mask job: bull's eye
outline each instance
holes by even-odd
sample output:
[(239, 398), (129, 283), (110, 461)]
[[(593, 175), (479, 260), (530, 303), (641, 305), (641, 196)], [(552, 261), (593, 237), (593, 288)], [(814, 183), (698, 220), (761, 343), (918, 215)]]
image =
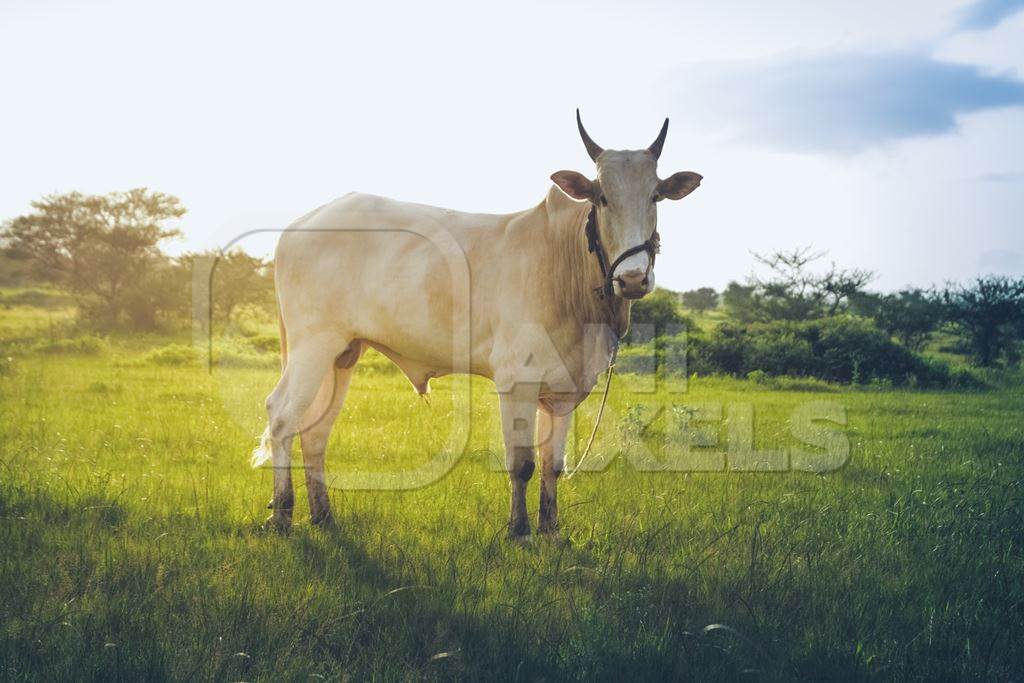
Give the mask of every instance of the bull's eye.
[(600, 200), (601, 204), (606, 207), (608, 206), (608, 202), (606, 197), (605, 195), (601, 195)]

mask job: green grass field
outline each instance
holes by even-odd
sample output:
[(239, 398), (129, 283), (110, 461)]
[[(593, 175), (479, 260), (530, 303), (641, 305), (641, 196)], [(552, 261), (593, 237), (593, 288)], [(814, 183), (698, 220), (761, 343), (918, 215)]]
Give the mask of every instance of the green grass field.
[[(283, 537), (260, 531), (272, 485), (270, 471), (250, 469), (247, 457), (262, 427), (262, 401), (276, 380), (275, 358), (208, 371), (198, 364), (163, 365), (143, 347), (116, 341), (92, 355), (15, 350), (0, 379), (0, 677), (9, 680), (172, 678), (181, 680), (498, 678), (513, 679), (694, 677), (704, 679), (907, 679), (1017, 678), (1024, 672), (1024, 425), (1024, 392), (1010, 387), (975, 393), (864, 390), (818, 385), (780, 391), (746, 381), (704, 378), (649, 389), (649, 377), (618, 376), (589, 470), (560, 485), (565, 544), (542, 539), (523, 544), (506, 541), (507, 477), (492, 464), (498, 433), (495, 399), (487, 383), (473, 381), (472, 430), (451, 471), (431, 485), (407, 491), (333, 491), (337, 529), (311, 528), (300, 482), (295, 530)], [(333, 473), (405, 471), (450, 448), (454, 381), (438, 380), (427, 404), (378, 356), (361, 368), (328, 450)], [(724, 419), (704, 424), (705, 438), (727, 449), (733, 410), (753, 411), (755, 447), (778, 450), (799, 446), (790, 431), (795, 408), (817, 400), (838, 403), (848, 412), (849, 463), (834, 473), (656, 471), (685, 446), (687, 406), (712, 406)], [(593, 396), (574, 430), (577, 447), (584, 443), (599, 399)], [(537, 478), (531, 484), (531, 514), (536, 514)]]

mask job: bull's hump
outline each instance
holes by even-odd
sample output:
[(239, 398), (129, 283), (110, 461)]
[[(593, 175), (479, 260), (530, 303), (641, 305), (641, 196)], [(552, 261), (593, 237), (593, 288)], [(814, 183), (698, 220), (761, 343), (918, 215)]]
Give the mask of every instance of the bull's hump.
[(367, 193), (351, 192), (336, 200), (333, 204), (349, 209), (388, 211), (393, 212), (407, 212), (424, 216), (431, 215), (440, 218), (447, 218), (454, 221), (495, 221), (501, 219), (506, 219), (513, 214), (486, 213), (465, 211), (433, 205), (400, 200), (385, 196)]

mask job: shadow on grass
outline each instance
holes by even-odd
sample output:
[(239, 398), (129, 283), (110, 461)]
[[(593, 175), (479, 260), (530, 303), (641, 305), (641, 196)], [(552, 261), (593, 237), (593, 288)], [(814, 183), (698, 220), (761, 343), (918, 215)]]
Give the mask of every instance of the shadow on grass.
[[(1020, 632), (1010, 607), (984, 617), (993, 623), (987, 632), (970, 612), (941, 619), (928, 639), (918, 636), (923, 618), (913, 602), (971, 607), (953, 593), (974, 586), (988, 569), (960, 557), (950, 578), (919, 567), (917, 583), (892, 585), (913, 547), (903, 535), (922, 531), (916, 526), (891, 528), (903, 545), (896, 549), (878, 544), (871, 559), (841, 538), (851, 510), (825, 510), (816, 501), (782, 510), (768, 501), (721, 525), (726, 532), (686, 528), (674, 510), (646, 529), (614, 515), (612, 528), (573, 547), (541, 540), (522, 545), (505, 541), (501, 528), (475, 521), (440, 530), (403, 498), (397, 512), (374, 498), (342, 512), (334, 529), (321, 530), (300, 524), (287, 537), (257, 532), (217, 506), (201, 514), (155, 513), (139, 502), (97, 486), (60, 490), (6, 470), (0, 484), (1, 542), (9, 552), (0, 567), (2, 678), (306, 678), (310, 676), (376, 678), (495, 678), (516, 680), (692, 678), (704, 680), (808, 678), (849, 680), (888, 673), (869, 666), (861, 649), (864, 638), (895, 642), (893, 676), (935, 674), (966, 662), (948, 644), (962, 631), (990, 647), (990, 654), (970, 663), (982, 672), (993, 657), (1005, 669), (1017, 660), (1009, 643), (978, 635)], [(987, 513), (965, 531), (965, 540), (991, 534), (1011, 522), (1017, 490), (1005, 485)], [(946, 526), (962, 518), (957, 503), (930, 499), (927, 507), (899, 508), (902, 515), (927, 513)], [(1014, 587), (973, 590), (986, 606)], [(903, 605), (894, 599), (899, 590), (922, 594)], [(881, 558), (889, 568), (858, 576)]]
[(358, 675), (412, 675), (416, 677), (492, 678), (518, 680), (698, 678), (711, 681), (782, 674), (767, 650), (733, 627), (710, 623), (690, 629), (682, 627), (714, 608), (700, 602), (686, 582), (609, 571), (609, 579), (596, 579), (578, 564), (594, 562), (589, 552), (542, 538), (523, 543), (506, 540), (503, 533), (480, 535), (481, 541), (461, 544), (453, 558), (451, 545), (404, 547), (381, 530), (370, 541), (345, 530), (350, 517), (342, 515), (334, 528), (299, 527), (281, 541), (310, 578), (336, 585), (336, 591), (362, 597), (328, 627), (309, 627), (302, 636), (315, 644), (311, 657), (343, 663), (362, 662), (351, 673)]

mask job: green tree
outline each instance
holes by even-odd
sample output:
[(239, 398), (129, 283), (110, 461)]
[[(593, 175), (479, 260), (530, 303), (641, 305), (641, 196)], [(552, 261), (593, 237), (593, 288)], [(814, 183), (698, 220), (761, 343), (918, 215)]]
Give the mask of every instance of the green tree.
[(914, 351), (920, 351), (933, 333), (945, 321), (945, 308), (941, 299), (934, 294), (920, 289), (907, 289), (894, 294), (883, 295), (878, 297), (873, 316), (878, 326), (896, 338), (906, 347)]
[(1019, 359), (1018, 347), (1024, 327), (1024, 278), (1016, 280), (1001, 276), (985, 276), (977, 279), (968, 286), (948, 286), (942, 294), (948, 318), (955, 323), (962, 337), (970, 348), (975, 361), (981, 366), (991, 366), (1002, 360), (1014, 365)]
[(811, 270), (811, 264), (824, 256), (825, 252), (813, 253), (809, 247), (776, 251), (766, 255), (754, 253), (756, 262), (767, 268), (767, 274), (749, 276), (746, 286), (732, 281), (722, 295), (722, 300), (731, 317), (739, 323), (764, 322), (775, 320), (807, 320), (833, 316), (850, 310), (853, 300), (862, 295), (865, 287), (875, 276), (871, 271), (859, 269), (840, 269), (833, 263), (827, 272), (818, 274)]
[(833, 262), (829, 271), (814, 280), (813, 287), (819, 294), (825, 308), (825, 316), (832, 316), (849, 309), (851, 300), (863, 292), (865, 287), (876, 277), (872, 271), (861, 269), (838, 269)]
[(631, 311), (630, 331), (624, 340), (628, 343), (647, 341), (651, 338), (651, 333), (655, 337), (679, 332), (688, 327), (689, 321), (681, 310), (678, 294), (669, 290), (659, 288), (650, 294), (632, 304)]
[(213, 319), (225, 323), (230, 322), (232, 315), (240, 308), (246, 306), (258, 306), (269, 311), (274, 310), (274, 288), (272, 262), (251, 255), (237, 248), (226, 252), (216, 252), (212, 251), (185, 254), (178, 260), (190, 273), (198, 259), (207, 259), (214, 264), (210, 275), (210, 293)]
[(731, 280), (722, 294), (722, 301), (730, 318), (737, 322), (744, 324), (755, 322), (761, 318), (761, 313), (757, 299), (754, 285), (743, 285)]
[(876, 318), (883, 299), (885, 295), (878, 293), (862, 291), (852, 295), (849, 299), (848, 312), (858, 316), (874, 319)]
[(134, 329), (152, 329), (162, 325), (187, 320), (190, 313), (190, 272), (180, 264), (169, 259), (154, 261), (153, 265), (133, 288), (126, 292), (123, 301), (123, 313), (126, 320)]
[(158, 249), (161, 242), (181, 234), (166, 224), (184, 215), (185, 211), (178, 198), (141, 188), (104, 195), (86, 195), (76, 192), (46, 196), (32, 203), (33, 212), (7, 222), (0, 233), (8, 254), (31, 261), (38, 271), (74, 295), (84, 314), (96, 324), (105, 327), (124, 322), (128, 301), (139, 296), (138, 290), (158, 267), (166, 263), (166, 256)]
[(875, 276), (871, 271), (859, 269), (838, 269), (834, 263), (825, 274), (815, 274), (810, 269), (810, 265), (824, 256), (826, 252), (812, 253), (810, 246), (786, 251), (780, 250), (767, 255), (754, 254), (755, 260), (768, 268), (768, 275), (764, 277), (753, 276), (750, 283), (755, 287), (754, 299), (762, 320), (804, 320), (835, 315), (848, 309), (850, 299), (860, 293)]
[(718, 304), (719, 295), (712, 287), (703, 287), (698, 289), (685, 292), (681, 295), (682, 304), (687, 308), (698, 312), (702, 312), (716, 308)]
[(749, 281), (755, 288), (754, 299), (761, 320), (801, 320), (817, 317), (822, 305), (823, 295), (815, 286), (816, 277), (808, 271), (808, 265), (823, 256), (825, 252), (811, 253), (809, 246), (788, 251), (780, 250), (767, 255), (753, 254), (756, 261), (769, 269), (767, 277), (752, 276)]

